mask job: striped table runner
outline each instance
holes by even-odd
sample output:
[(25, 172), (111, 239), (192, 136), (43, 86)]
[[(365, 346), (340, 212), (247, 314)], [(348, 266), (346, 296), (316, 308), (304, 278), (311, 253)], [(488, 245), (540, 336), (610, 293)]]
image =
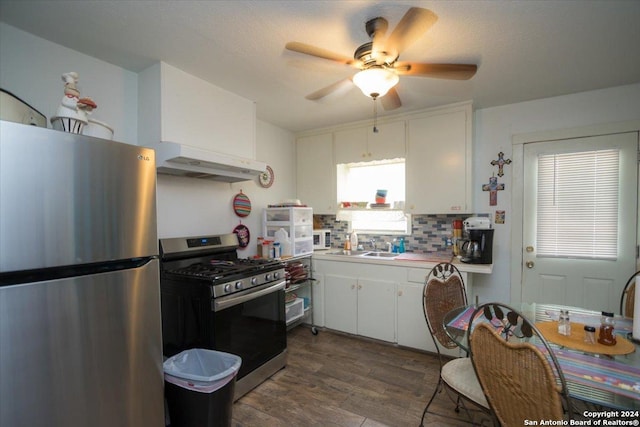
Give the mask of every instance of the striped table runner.
[(553, 349), (567, 381), (581, 384), (585, 386), (625, 396), (634, 399), (640, 400), (640, 368), (627, 365), (613, 360), (587, 355), (565, 350)]

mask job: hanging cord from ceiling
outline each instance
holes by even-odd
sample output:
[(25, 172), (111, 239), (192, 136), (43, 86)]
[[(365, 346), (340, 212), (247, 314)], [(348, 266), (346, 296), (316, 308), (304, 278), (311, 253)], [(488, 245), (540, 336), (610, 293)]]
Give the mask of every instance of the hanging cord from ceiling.
[(373, 131), (374, 133), (378, 133), (377, 122), (377, 102), (378, 94), (373, 93), (371, 96), (373, 100), (373, 110), (374, 116), (373, 127)]

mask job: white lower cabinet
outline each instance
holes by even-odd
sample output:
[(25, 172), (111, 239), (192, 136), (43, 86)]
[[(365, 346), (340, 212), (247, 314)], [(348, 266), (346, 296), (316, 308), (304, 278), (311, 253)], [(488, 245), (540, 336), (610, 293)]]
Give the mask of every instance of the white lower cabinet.
[(357, 334), (357, 278), (328, 274), (324, 274), (325, 296), (325, 326), (332, 329), (353, 334)]
[(422, 294), (424, 284), (410, 283), (398, 283), (397, 314), (397, 344), (404, 346), (434, 352), (437, 350), (432, 341), (423, 312)]
[(395, 305), (396, 283), (389, 281), (337, 275), (325, 274), (324, 278), (325, 292), (325, 326), (332, 329), (395, 343)]
[(396, 308), (396, 283), (389, 281), (358, 278), (358, 314), (357, 318), (358, 334), (372, 338), (391, 342), (395, 342)]
[[(322, 321), (316, 323), (330, 329), (391, 342), (403, 346), (436, 353), (436, 348), (431, 336), (424, 316), (422, 298), (424, 281), (431, 268), (414, 268), (320, 260), (316, 260), (314, 264), (316, 278), (322, 277), (323, 304)], [(444, 349), (443, 353), (452, 356), (461, 356), (460, 349)], [(465, 284), (471, 279), (467, 273), (461, 273)]]

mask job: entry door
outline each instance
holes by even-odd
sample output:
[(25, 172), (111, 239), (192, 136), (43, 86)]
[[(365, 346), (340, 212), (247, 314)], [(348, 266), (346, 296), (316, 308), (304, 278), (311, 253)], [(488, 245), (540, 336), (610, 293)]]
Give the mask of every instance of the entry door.
[[(563, 304), (597, 310), (618, 311), (620, 295), (627, 279), (635, 271), (637, 210), (638, 168), (637, 164), (638, 132), (629, 132), (609, 135), (531, 143), (524, 145), (524, 184), (522, 290), (522, 301)], [(619, 150), (617, 230), (612, 234), (618, 245), (609, 256), (564, 253), (551, 255), (548, 247), (543, 250), (540, 240), (548, 238), (537, 233), (544, 216), (537, 208), (544, 203), (539, 201), (539, 162), (542, 156), (586, 152), (608, 149)], [(604, 218), (596, 216), (592, 222), (592, 227), (582, 226), (572, 231), (576, 241), (598, 230)], [(558, 190), (553, 192), (553, 204), (567, 199), (567, 193)], [(580, 191), (582, 183), (579, 181), (569, 186), (569, 193)], [(581, 212), (575, 215), (575, 221), (583, 220), (588, 214)], [(571, 221), (558, 227), (572, 227)], [(579, 165), (578, 170), (585, 169)]]

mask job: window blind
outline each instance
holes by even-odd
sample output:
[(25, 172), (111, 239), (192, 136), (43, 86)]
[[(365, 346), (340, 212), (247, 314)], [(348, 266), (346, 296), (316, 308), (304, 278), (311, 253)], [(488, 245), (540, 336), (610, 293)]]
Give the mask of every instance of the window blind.
[(617, 259), (618, 237), (619, 150), (611, 149), (575, 153), (544, 155), (538, 156), (537, 231), (537, 255), (544, 257), (583, 258), (611, 260)]

